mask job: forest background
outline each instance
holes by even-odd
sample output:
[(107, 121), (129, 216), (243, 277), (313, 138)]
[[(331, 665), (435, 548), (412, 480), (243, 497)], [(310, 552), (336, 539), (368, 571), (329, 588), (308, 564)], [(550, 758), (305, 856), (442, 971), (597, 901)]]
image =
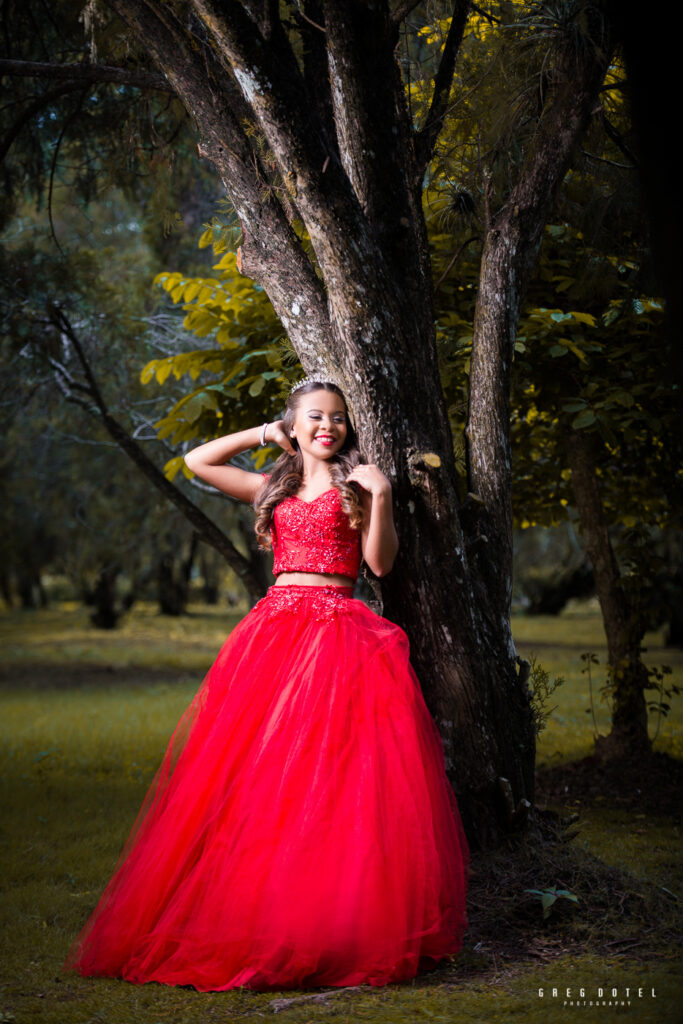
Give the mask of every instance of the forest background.
[[(150, 694), (182, 667), (158, 645), (153, 609), (180, 651), (227, 604), (242, 612), (268, 586), (269, 566), (254, 546), (250, 511), (211, 492), (186, 471), (181, 454), (197, 440), (273, 419), (293, 379), (320, 367), (349, 377), (352, 405), (379, 410), (363, 441), (395, 482), (399, 529), (415, 588), (366, 579), (365, 597), (407, 628), (475, 849), (538, 840), (546, 854), (566, 845), (568, 822), (545, 807), (572, 782), (572, 800), (608, 800), (634, 822), (649, 779), (650, 808), (668, 817), (681, 770), (676, 701), (680, 676), (680, 503), (678, 254), (671, 242), (681, 208), (660, 136), (633, 24), (608, 3), (377, 4), (385, 23), (368, 26), (366, 4), (346, 5), (344, 31), (335, 35), (335, 4), (263, 4), (212, 30), (212, 4), (176, 4), (174, 68), (182, 69), (182, 29), (220, 37), (228, 91), (256, 33), (268, 43), (271, 72), (299, 60), (305, 88), (316, 82), (320, 22), (327, 22), (327, 56), (352, 62), (339, 97), (322, 97), (320, 121), (337, 140), (316, 170), (334, 181), (319, 211), (339, 210), (344, 283), (335, 295), (330, 254), (316, 235), (307, 158), (292, 124), (301, 98), (273, 78), (281, 115), (242, 93), (241, 141), (258, 171), (254, 202), (272, 219), (272, 259), (236, 199), (235, 170), (215, 163), (215, 124), (202, 120), (201, 97), (159, 60), (152, 31), (140, 33), (140, 3), (4, 4), (3, 105), (2, 412), (7, 439), (0, 469), (3, 496), (2, 571), (7, 693), (21, 721), (29, 702), (57, 692), (76, 734), (41, 743), (14, 724), (13, 756), (30, 764), (30, 786), (39, 785), (52, 761), (59, 791), (80, 758), (102, 764), (102, 750), (78, 748), (84, 684), (98, 706), (104, 682), (121, 708), (146, 678)], [(512, 883), (511, 919), (539, 902), (548, 917), (574, 902), (581, 873), (562, 865), (542, 880)], [(482, 865), (477, 969), (490, 969), (486, 917), (513, 877)], [(288, 262), (307, 278), (309, 312), (302, 327), (283, 317), (283, 283), (272, 270)], [(371, 62), (359, 39), (392, 40), (376, 52), (400, 68), (404, 109), (372, 78), (389, 65)], [(672, 933), (671, 909), (655, 884), (641, 920), (661, 919), (647, 953), (659, 958)], [(347, 293), (364, 285), (381, 297), (349, 328)], [(366, 155), (371, 134), (396, 128), (395, 163)], [(145, 756), (129, 770), (143, 786), (161, 738), (143, 727)], [(592, 898), (623, 904), (623, 881), (597, 874)], [(539, 754), (548, 738), (561, 770), (538, 777)], [(569, 662), (558, 652), (582, 622), (587, 632)], [(314, 278), (324, 283), (334, 315), (322, 321)], [(602, 938), (578, 930), (587, 949), (616, 941), (608, 925)], [(614, 836), (604, 824), (593, 831), (608, 862)], [(569, 703), (535, 743), (564, 687)], [(651, 871), (671, 863), (670, 832)], [(381, 412), (398, 428), (389, 440), (377, 428)], [(356, 40), (362, 76), (341, 42)], [(259, 469), (273, 452), (261, 451), (242, 465)], [(146, 630), (155, 665), (135, 645)], [(363, 203), (351, 219), (348, 184)], [(372, 278), (378, 253), (387, 264), (382, 280)], [(462, 640), (448, 649), (454, 620)], [(454, 578), (467, 582), (449, 603)], [(27, 897), (25, 936), (33, 934)]]

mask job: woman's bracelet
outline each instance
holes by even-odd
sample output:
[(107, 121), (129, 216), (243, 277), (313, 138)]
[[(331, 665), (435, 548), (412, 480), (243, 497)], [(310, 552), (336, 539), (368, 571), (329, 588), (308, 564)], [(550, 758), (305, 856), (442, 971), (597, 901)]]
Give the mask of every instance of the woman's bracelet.
[(265, 422), (262, 427), (261, 431), (260, 440), (260, 445), (263, 446), (266, 444), (266, 430), (269, 423)]

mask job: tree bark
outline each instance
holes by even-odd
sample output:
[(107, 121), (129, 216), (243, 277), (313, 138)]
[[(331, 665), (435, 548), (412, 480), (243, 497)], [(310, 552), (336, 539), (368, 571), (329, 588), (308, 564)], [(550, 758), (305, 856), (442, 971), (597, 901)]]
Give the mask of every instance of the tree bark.
[(110, 82), (120, 85), (127, 85), (138, 88), (169, 92), (175, 91), (161, 74), (141, 71), (133, 71), (118, 67), (86, 63), (66, 64), (0, 59), (0, 74), (16, 77), (43, 78), (55, 81), (62, 81), (85, 84), (97, 84), (103, 82)]
[(647, 709), (643, 690), (648, 684), (648, 672), (640, 657), (644, 628), (642, 617), (637, 615), (621, 585), (620, 572), (611, 542), (601, 497), (596, 469), (598, 440), (595, 434), (586, 430), (575, 430), (567, 427), (564, 438), (568, 464), (571, 470), (571, 484), (579, 516), (587, 553), (592, 565), (607, 640), (609, 673), (612, 685), (612, 725), (610, 735), (598, 738), (596, 752), (605, 757), (638, 758), (651, 752), (647, 723)]

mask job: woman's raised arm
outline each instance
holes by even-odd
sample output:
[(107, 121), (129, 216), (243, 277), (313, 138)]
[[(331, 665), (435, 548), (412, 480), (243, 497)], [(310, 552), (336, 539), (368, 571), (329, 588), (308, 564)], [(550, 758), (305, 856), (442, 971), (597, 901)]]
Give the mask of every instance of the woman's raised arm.
[(398, 550), (399, 542), (393, 518), (392, 489), (390, 481), (375, 464), (358, 464), (347, 476), (347, 481), (356, 481), (363, 489), (362, 503), (364, 512), (361, 539), (363, 558), (375, 575), (385, 576), (392, 569)]
[(239, 500), (252, 503), (263, 482), (261, 474), (225, 464), (237, 454), (260, 445), (262, 441), (278, 443), (285, 451), (294, 452), (279, 420), (265, 425), (265, 436), (263, 426), (257, 426), (212, 440), (191, 450), (185, 454), (184, 461), (190, 470), (202, 479), (219, 490)]

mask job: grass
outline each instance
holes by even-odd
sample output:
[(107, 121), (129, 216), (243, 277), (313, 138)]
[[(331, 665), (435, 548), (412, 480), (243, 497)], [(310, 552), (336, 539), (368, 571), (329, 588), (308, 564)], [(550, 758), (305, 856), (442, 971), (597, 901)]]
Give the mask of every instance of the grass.
[[(681, 870), (676, 856), (680, 824), (649, 806), (623, 807), (613, 795), (577, 800), (568, 791), (564, 805), (579, 814), (579, 835), (561, 848), (574, 858), (570, 882), (580, 894), (581, 907), (560, 906), (544, 922), (539, 904), (522, 889), (549, 887), (557, 878), (539, 848), (523, 859), (527, 876), (517, 875), (505, 849), (475, 864), (470, 925), (462, 954), (434, 972), (406, 984), (332, 991), (198, 993), (188, 990), (60, 974), (63, 957), (110, 874), (170, 734), (233, 624), (244, 613), (195, 606), (190, 616), (168, 621), (148, 606), (136, 610), (119, 631), (109, 634), (90, 629), (84, 609), (64, 605), (34, 613), (8, 611), (0, 615), (3, 660), (0, 672), (3, 819), (0, 834), (3, 897), (0, 912), (3, 939), (0, 1021), (64, 1024), (192, 1024), (256, 1020), (362, 1022), (566, 1020), (574, 1008), (586, 1024), (612, 1016), (662, 1024), (679, 1019), (680, 967), (669, 937), (680, 923)], [(569, 768), (592, 751), (592, 722), (580, 653), (592, 649), (604, 663), (604, 637), (594, 606), (576, 605), (559, 618), (516, 619), (513, 624), (517, 647), (524, 656), (534, 652), (550, 674), (566, 677), (550, 701), (556, 708), (538, 743), (538, 768)], [(655, 749), (682, 758), (683, 702), (674, 700), (671, 715), (661, 723)], [(683, 654), (663, 649), (660, 635), (646, 638), (649, 664), (671, 663), (676, 681), (681, 682)], [(625, 989), (631, 988), (630, 1006), (594, 1006), (599, 985), (626, 1002)], [(607, 732), (608, 714), (600, 703), (596, 710), (599, 729)], [(566, 1006), (584, 986), (586, 1006)], [(486, 924), (491, 913), (500, 912), (497, 934)], [(499, 942), (503, 932), (516, 941)]]

